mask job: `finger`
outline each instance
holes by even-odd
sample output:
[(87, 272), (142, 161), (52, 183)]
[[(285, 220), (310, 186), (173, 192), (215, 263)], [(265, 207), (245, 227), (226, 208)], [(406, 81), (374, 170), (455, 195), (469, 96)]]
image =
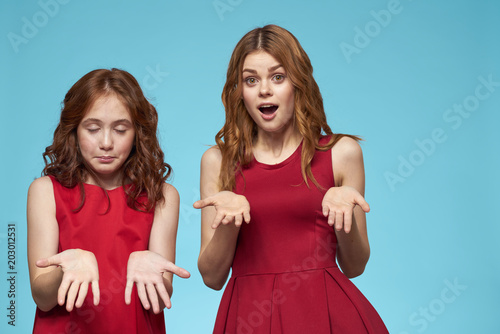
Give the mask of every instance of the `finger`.
[(48, 259), (41, 259), (36, 261), (36, 266), (40, 268), (44, 268), (49, 266), (49, 264)]
[(220, 225), (225, 215), (226, 214), (218, 211), (214, 219), (212, 224), (212, 228), (215, 229)]
[(329, 209), (328, 204), (327, 206), (326, 204), (322, 206), (322, 212), (324, 217), (327, 217), (329, 213), (330, 210)]
[(244, 211), (243, 214), (244, 220), (247, 224), (249, 223), (251, 218), (250, 213), (249, 211)]
[(188, 278), (190, 277), (190, 273), (186, 270), (166, 260), (164, 261), (166, 261), (165, 265), (163, 269), (166, 271), (170, 272), (182, 278)]
[(146, 292), (145, 288), (143, 284), (138, 283), (136, 284), (137, 290), (137, 292), (143, 306), (146, 310), (149, 310), (151, 306), (150, 305)]
[(158, 314), (160, 310), (157, 293), (154, 285), (150, 283), (146, 285), (146, 291), (151, 305), (154, 313), (157, 314)]
[(199, 200), (194, 203), (193, 202), (193, 207), (197, 209), (201, 209), (206, 207), (209, 206), (214, 205), (214, 201), (210, 198), (212, 197), (208, 197), (205, 199)]
[(232, 215), (226, 215), (222, 221), (220, 222), (224, 225), (227, 225), (233, 222), (234, 220), (234, 216)]
[(330, 209), (328, 209), (328, 224), (333, 227), (335, 223), (335, 211), (330, 211)]
[(358, 194), (354, 199), (356, 204), (360, 206), (364, 212), (368, 212), (370, 211), (370, 207), (369, 205), (361, 194)]
[(36, 262), (36, 266), (41, 268), (45, 268), (49, 266), (57, 266), (61, 264), (61, 262), (60, 255), (58, 254), (55, 255), (48, 258), (44, 258), (37, 261)]
[(342, 229), (344, 217), (343, 216), (343, 212), (336, 212), (335, 215), (335, 228), (338, 232), (339, 231)]
[(93, 280), (95, 281), (92, 281), (91, 285), (93, 296), (93, 302), (96, 307), (99, 304), (100, 300), (100, 291), (99, 284), (97, 280)]
[(171, 307), (171, 303), (170, 298), (165, 288), (164, 284), (158, 284), (157, 286), (156, 284), (156, 289), (165, 306), (168, 309), (172, 308)]
[(66, 299), (66, 310), (70, 313), (73, 309), (76, 297), (77, 297), (78, 291), (80, 287), (80, 283), (73, 281), (68, 291), (68, 293)]
[(66, 295), (68, 292), (68, 290), (70, 287), (71, 282), (68, 280), (63, 279), (59, 287), (58, 292), (58, 298), (57, 296), (58, 303), (60, 306), (64, 305), (66, 299)]
[(134, 282), (131, 280), (127, 280), (125, 291), (125, 301), (126, 305), (130, 305), (131, 301), (131, 295), (133, 288)]
[(352, 223), (352, 218), (353, 212), (351, 211), (347, 211), (344, 215), (344, 229), (345, 233), (349, 233), (351, 231)]
[(88, 291), (88, 288), (89, 284), (85, 282), (80, 285), (79, 293), (78, 291), (78, 296), (76, 300), (75, 305), (76, 308), (80, 308), (82, 306)]
[(242, 215), (237, 215), (234, 217), (235, 225), (239, 227), (240, 226), (242, 225), (243, 219)]

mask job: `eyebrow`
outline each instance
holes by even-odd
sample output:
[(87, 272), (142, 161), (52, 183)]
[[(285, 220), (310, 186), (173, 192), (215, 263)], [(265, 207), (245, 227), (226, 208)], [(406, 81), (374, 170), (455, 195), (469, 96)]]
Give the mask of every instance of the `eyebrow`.
[[(274, 66), (273, 66), (269, 68), (268, 67), (268, 72), (272, 72), (276, 70), (281, 67), (283, 67), (283, 65), (279, 64)], [(255, 74), (257, 73), (257, 71), (252, 69), (243, 69), (243, 72), (249, 72)]]
[[(101, 124), (103, 123), (100, 119), (94, 118), (89, 118), (84, 120), (83, 119), (82, 124), (94, 123), (98, 123)], [(113, 122), (111, 123), (114, 124), (123, 124), (123, 123), (131, 125), (133, 124), (127, 119), (120, 119)]]

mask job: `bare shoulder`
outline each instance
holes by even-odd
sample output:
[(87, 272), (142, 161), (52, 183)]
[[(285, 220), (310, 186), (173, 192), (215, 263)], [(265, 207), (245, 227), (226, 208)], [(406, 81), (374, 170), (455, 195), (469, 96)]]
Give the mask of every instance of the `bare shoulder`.
[(178, 204), (180, 200), (180, 198), (179, 194), (177, 190), (174, 186), (170, 184), (165, 182), (163, 185), (162, 190), (165, 200), (173, 204), (177, 203)]
[(337, 186), (351, 184), (354, 178), (354, 183), (364, 183), (364, 170), (363, 153), (361, 147), (357, 141), (349, 137), (342, 137), (334, 146), (332, 149), (332, 163), (335, 182)]
[(44, 176), (34, 180), (31, 184), (28, 191), (28, 195), (31, 196), (51, 198), (52, 197), (53, 199), (53, 185), (51, 180), (49, 176)]
[(222, 154), (218, 146), (214, 145), (205, 151), (202, 157), (201, 162), (202, 168), (206, 166), (209, 167), (213, 167), (218, 165), (220, 166), (222, 159)]
[(47, 176), (43, 176), (33, 181), (28, 190), (27, 203), (27, 215), (28, 225), (32, 227), (37, 226), (45, 228), (57, 228), (57, 222), (55, 218), (56, 212), (56, 206), (52, 180)]
[(351, 160), (355, 161), (360, 159), (362, 160), (363, 153), (360, 144), (354, 139), (350, 137), (343, 137), (332, 147), (332, 157), (342, 160)]

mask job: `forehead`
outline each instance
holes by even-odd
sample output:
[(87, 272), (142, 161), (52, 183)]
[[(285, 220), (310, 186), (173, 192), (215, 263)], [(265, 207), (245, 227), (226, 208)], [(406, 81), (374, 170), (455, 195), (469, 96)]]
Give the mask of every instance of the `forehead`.
[(270, 54), (265, 51), (259, 50), (248, 54), (245, 58), (243, 64), (243, 71), (247, 68), (267, 68), (275, 66), (280, 64), (280, 62)]
[(100, 96), (94, 101), (86, 112), (83, 119), (84, 120), (88, 118), (98, 118), (96, 119), (107, 118), (105, 119), (113, 118), (126, 119), (131, 120), (131, 114), (127, 107), (123, 102), (122, 99), (115, 94), (109, 94)]

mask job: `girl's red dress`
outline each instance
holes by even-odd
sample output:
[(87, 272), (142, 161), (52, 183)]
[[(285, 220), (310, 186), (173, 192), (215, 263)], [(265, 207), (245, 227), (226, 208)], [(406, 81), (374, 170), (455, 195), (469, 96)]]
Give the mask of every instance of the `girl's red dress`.
[(83, 207), (78, 211), (74, 211), (80, 204), (80, 187), (66, 188), (52, 177), (56, 207), (56, 217), (59, 227), (59, 241), (58, 252), (78, 248), (93, 252), (97, 259), (99, 272), (100, 302), (98, 306), (93, 306), (93, 295), (90, 287), (83, 306), (70, 312), (66, 311), (65, 306), (57, 306), (48, 312), (44, 312), (37, 308), (33, 333), (47, 334), (80, 333), (104, 334), (166, 333), (163, 312), (157, 315), (144, 309), (134, 287), (131, 305), (125, 305), (125, 293), (127, 262), (131, 251), (147, 250), (154, 216), (154, 212), (145, 213), (134, 210), (127, 206), (125, 190), (121, 187), (108, 191), (109, 203), (103, 190), (97, 186), (84, 184), (86, 197)]

